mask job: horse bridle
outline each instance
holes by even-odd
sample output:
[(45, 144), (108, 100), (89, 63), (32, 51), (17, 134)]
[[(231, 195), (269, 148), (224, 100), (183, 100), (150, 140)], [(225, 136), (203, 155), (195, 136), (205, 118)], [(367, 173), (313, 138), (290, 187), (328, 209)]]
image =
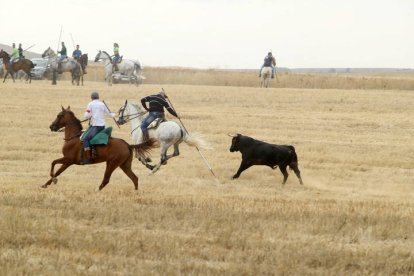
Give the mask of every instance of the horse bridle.
[(121, 124), (121, 125), (126, 123), (147, 113), (147, 111), (134, 113), (128, 115), (128, 119), (124, 119), (124, 112), (126, 108), (127, 103), (123, 106), (122, 106), (118, 113), (120, 113), (118, 120), (118, 123)]

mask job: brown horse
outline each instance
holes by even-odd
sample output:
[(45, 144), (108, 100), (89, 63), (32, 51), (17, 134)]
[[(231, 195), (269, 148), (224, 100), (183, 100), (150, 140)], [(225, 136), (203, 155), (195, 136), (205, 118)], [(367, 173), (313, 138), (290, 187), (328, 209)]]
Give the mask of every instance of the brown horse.
[(88, 63), (88, 54), (82, 54), (77, 60), (80, 64), (82, 68), (83, 72), (83, 74), (86, 74), (86, 67)]
[(30, 84), (31, 82), (31, 69), (35, 66), (31, 60), (23, 58), (24, 59), (20, 59), (12, 64), (10, 64), (10, 55), (6, 52), (2, 50), (0, 52), (0, 58), (2, 58), (6, 71), (7, 71), (4, 77), (3, 83), (4, 83), (6, 78), (10, 74), (13, 80), (13, 82), (15, 82), (14, 75), (14, 73), (20, 70), (23, 70), (26, 74), (27, 75), (26, 82), (28, 79)]
[[(102, 182), (99, 187), (101, 191), (109, 182), (111, 175), (116, 168), (120, 167), (124, 172), (132, 181), (136, 191), (138, 188), (138, 178), (134, 173), (131, 168), (133, 156), (133, 149), (140, 156), (145, 158), (149, 150), (154, 147), (155, 140), (149, 140), (144, 143), (136, 145), (130, 145), (122, 139), (114, 138), (110, 137), (107, 145), (96, 145), (96, 157), (93, 161), (93, 164), (106, 162), (106, 168)], [(50, 126), (51, 131), (56, 132), (64, 127), (65, 141), (62, 149), (63, 157), (55, 160), (51, 163), (50, 179), (40, 187), (45, 188), (52, 183), (57, 183), (57, 177), (70, 166), (74, 164), (78, 165), (82, 165), (81, 161), (82, 143), (79, 138), (82, 133), (82, 128), (81, 121), (75, 117), (74, 113), (70, 110), (70, 106), (65, 110), (62, 106), (62, 111), (58, 113), (57, 117)], [(54, 166), (58, 163), (63, 165), (54, 173)]]

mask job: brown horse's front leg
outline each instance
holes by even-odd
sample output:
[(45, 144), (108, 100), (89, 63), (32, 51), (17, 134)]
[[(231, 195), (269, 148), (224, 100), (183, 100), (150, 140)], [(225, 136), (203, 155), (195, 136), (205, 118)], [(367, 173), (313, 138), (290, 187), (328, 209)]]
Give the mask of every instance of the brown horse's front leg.
[[(50, 174), (51, 178), (43, 185), (40, 187), (45, 188), (53, 182), (55, 185), (57, 182), (57, 176), (59, 175), (70, 166), (73, 164), (71, 161), (64, 157), (62, 157), (62, 158), (54, 160), (51, 164), (51, 169)], [(62, 166), (58, 169), (56, 173), (54, 173), (54, 166), (57, 164), (62, 164)]]
[(9, 73), (9, 71), (6, 71), (6, 73), (4, 77), (3, 83), (4, 83)]
[(53, 161), (52, 161), (51, 165), (50, 176), (53, 177), (54, 177), (54, 166), (57, 164), (64, 164), (66, 160), (67, 163), (69, 161), (64, 157), (57, 159)]

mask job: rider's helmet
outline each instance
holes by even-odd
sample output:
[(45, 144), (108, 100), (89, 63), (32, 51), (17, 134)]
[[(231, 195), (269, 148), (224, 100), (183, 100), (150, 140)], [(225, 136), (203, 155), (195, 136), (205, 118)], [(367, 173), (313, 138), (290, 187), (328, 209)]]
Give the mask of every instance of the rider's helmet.
[(95, 100), (93, 99), (99, 99), (99, 93), (95, 91), (91, 93), (91, 99)]
[(114, 47), (119, 47), (118, 43), (114, 43)]
[(272, 52), (268, 52), (268, 56), (272, 56)]

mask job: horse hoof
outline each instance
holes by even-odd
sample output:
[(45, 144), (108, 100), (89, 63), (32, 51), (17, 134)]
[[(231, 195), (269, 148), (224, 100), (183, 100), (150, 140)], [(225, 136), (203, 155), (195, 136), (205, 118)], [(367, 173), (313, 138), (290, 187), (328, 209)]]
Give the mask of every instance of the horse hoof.
[(45, 184), (40, 187), (42, 188), (47, 188), (47, 185)]
[(53, 178), (52, 180), (53, 184), (57, 184), (58, 180), (57, 178)]
[(95, 189), (95, 192), (99, 192), (100, 191), (99, 187)]

